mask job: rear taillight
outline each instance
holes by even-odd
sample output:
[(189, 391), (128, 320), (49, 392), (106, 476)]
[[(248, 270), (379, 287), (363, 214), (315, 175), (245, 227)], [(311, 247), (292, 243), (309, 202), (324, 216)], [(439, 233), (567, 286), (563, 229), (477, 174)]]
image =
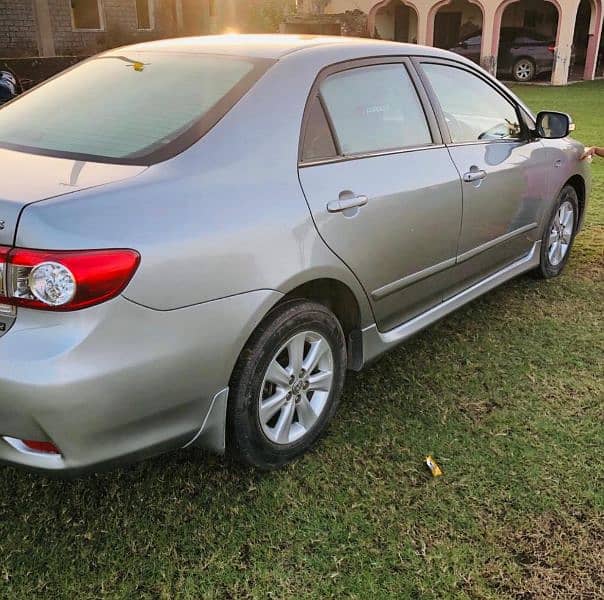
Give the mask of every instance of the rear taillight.
[(553, 53), (555, 52), (556, 48), (554, 45), (550, 45), (549, 47), (548, 45), (548, 50)]
[(8, 443), (12, 447), (19, 452), (29, 454), (34, 453), (38, 455), (61, 455), (60, 449), (53, 443), (49, 441), (43, 441), (24, 439), (15, 438), (7, 436), (3, 436), (4, 441)]
[(60, 450), (51, 442), (47, 442), (31, 440), (22, 440), (23, 445), (28, 449), (38, 453), (53, 454), (60, 454)]
[(0, 303), (43, 310), (72, 311), (95, 305), (115, 297), (124, 289), (134, 274), (140, 261), (140, 256), (136, 251), (124, 249), (77, 251), (45, 251), (14, 248), (0, 248)]

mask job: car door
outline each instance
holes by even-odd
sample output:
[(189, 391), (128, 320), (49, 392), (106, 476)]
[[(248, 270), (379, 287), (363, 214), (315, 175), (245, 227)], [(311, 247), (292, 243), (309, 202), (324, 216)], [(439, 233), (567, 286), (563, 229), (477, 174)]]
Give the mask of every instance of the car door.
[(426, 85), (431, 87), (431, 94), (441, 122), (448, 149), (463, 181), (463, 216), (456, 268), (457, 288), (467, 286), (528, 253), (539, 236), (539, 227), (546, 204), (544, 196), (545, 184), (549, 165), (542, 141), (531, 138), (515, 102), (500, 89), (477, 71), (454, 62), (427, 59), (420, 61)]
[(447, 272), (455, 263), (462, 211), (460, 178), (440, 137), (435, 118), (415, 71), (405, 58), (355, 61), (328, 69), (320, 75), (310, 95), (304, 119), (299, 168), (300, 181), (317, 227), (324, 241), (353, 271), (364, 287), (372, 305), (378, 327), (387, 330), (442, 301), (447, 280)]

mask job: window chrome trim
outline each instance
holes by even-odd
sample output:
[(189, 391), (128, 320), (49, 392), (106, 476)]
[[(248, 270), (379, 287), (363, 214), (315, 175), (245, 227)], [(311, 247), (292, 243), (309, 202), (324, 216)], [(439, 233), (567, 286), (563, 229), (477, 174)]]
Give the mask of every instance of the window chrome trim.
[(407, 153), (407, 152), (424, 151), (434, 149), (442, 149), (446, 147), (443, 143), (433, 144), (379, 151), (338, 156), (310, 161), (303, 162), (299, 162), (298, 167), (303, 168), (328, 164), (344, 162), (369, 158)]
[(446, 144), (447, 148), (462, 146), (485, 145), (490, 144), (513, 143), (519, 145), (523, 145), (529, 143), (529, 140), (522, 138), (511, 138), (507, 139), (485, 140), (481, 140), (462, 142), (453, 142)]
[(538, 222), (533, 222), (491, 240), (463, 253), (457, 256), (457, 263), (461, 263), (466, 261), (481, 253), (518, 236), (538, 228)]

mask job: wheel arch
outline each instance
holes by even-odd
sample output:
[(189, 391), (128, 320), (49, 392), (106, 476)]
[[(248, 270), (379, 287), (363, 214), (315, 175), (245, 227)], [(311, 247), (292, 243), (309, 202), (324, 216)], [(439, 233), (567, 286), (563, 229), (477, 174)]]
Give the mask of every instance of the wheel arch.
[(352, 370), (360, 370), (363, 364), (362, 323), (361, 307), (355, 294), (348, 285), (337, 279), (324, 277), (307, 281), (290, 290), (277, 302), (273, 308), (294, 300), (302, 299), (315, 301), (325, 306), (335, 314), (341, 325), (346, 339), (348, 360), (348, 368)]
[(583, 177), (579, 174), (576, 174), (571, 177), (563, 184), (562, 188), (568, 185), (574, 188), (578, 196), (579, 212), (577, 231), (579, 231), (583, 223), (586, 201), (586, 183)]

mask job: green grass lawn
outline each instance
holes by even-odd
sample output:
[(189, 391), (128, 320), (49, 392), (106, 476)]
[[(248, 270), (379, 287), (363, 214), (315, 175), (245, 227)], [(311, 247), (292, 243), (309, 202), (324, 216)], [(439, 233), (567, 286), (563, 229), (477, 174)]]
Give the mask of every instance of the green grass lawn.
[[(206, 598), (326, 598), (595, 598), (604, 595), (604, 506), (603, 321), (604, 159), (594, 163), (595, 184), (585, 230), (579, 238), (564, 276), (543, 282), (526, 276), (509, 283), (425, 331), (360, 374), (350, 376), (341, 407), (329, 435), (315, 451), (281, 472), (261, 474), (194, 450), (185, 450), (125, 469), (70, 482), (52, 480), (0, 466), (0, 595), (9, 598), (163, 597)], [(577, 124), (576, 137), (589, 144), (604, 143), (604, 83), (577, 84), (567, 88), (523, 87), (514, 88), (534, 108), (560, 109), (572, 113)], [(440, 462), (445, 476), (433, 480), (422, 464), (429, 452)]]

